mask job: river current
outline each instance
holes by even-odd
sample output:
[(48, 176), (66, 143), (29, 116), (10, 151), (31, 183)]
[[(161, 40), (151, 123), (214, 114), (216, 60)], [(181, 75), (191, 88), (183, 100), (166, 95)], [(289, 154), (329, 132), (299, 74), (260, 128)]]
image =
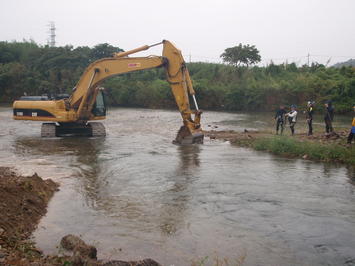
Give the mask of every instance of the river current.
[[(106, 138), (62, 138), (44, 139), (40, 137), (40, 122), (12, 121), (11, 109), (1, 107), (0, 112), (0, 165), (15, 167), (20, 173), (27, 174), (37, 173), (44, 178), (51, 178), (60, 184), (60, 189), (50, 202), (47, 215), (43, 218), (33, 235), (38, 247), (48, 254), (58, 252), (59, 239), (67, 234), (78, 234), (88, 243), (97, 246), (99, 258), (127, 260), (151, 258), (165, 265), (189, 265), (200, 262), (210, 265), (217, 259), (227, 259), (231, 266), (244, 259), (243, 265), (355, 265), (355, 192), (354, 170), (345, 166), (312, 162), (298, 159), (288, 159), (234, 146), (227, 142), (205, 139), (204, 145), (176, 146), (171, 143), (182, 121), (177, 111), (119, 108), (110, 110), (105, 124), (108, 134)], [(205, 130), (211, 128), (237, 130), (269, 128), (272, 122), (272, 115), (260, 114), (214, 112), (205, 112), (201, 118)], [(339, 120), (346, 126), (346, 117)]]

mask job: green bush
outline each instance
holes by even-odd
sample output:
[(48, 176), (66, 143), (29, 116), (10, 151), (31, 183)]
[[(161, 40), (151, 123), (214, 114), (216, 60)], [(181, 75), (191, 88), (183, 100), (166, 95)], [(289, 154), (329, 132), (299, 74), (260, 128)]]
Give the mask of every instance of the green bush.
[(323, 144), (315, 143), (308, 141), (303, 141), (297, 140), (291, 137), (281, 136), (272, 136), (274, 137), (263, 138), (257, 139), (251, 144), (254, 149), (264, 151), (268, 151), (280, 155), (300, 157), (305, 156), (310, 159), (322, 161), (329, 161), (340, 162), (350, 164), (355, 164), (355, 148), (353, 147), (350, 148), (335, 144)]

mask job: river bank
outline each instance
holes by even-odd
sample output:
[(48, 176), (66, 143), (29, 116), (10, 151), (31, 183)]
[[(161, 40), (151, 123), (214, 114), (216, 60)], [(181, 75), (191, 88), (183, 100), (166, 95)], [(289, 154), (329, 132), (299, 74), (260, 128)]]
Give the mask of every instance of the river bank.
[(330, 134), (318, 133), (308, 137), (306, 133), (293, 136), (286, 136), (274, 135), (266, 131), (251, 131), (245, 130), (244, 132), (228, 131), (221, 131), (211, 130), (209, 131), (205, 131), (206, 136), (212, 139), (218, 139), (231, 142), (232, 144), (244, 147), (252, 148), (256, 150), (270, 152), (274, 154), (286, 157), (303, 158), (301, 159), (317, 161), (341, 163), (355, 166), (355, 145), (347, 145), (347, 139), (348, 132), (342, 131)]
[(96, 258), (97, 251), (95, 247), (87, 244), (77, 236), (69, 235), (63, 237), (60, 243), (61, 247), (67, 251), (72, 251), (72, 254), (66, 253), (49, 256), (45, 256), (41, 250), (37, 248), (34, 242), (30, 240), (31, 233), (35, 230), (40, 219), (46, 214), (48, 203), (54, 194), (58, 190), (59, 185), (50, 179), (44, 180), (35, 173), (31, 176), (23, 176), (19, 175), (10, 168), (6, 167), (0, 167), (0, 211), (1, 215), (0, 224), (0, 265), (106, 265), (159, 266), (160, 264), (150, 259), (146, 259), (138, 261), (101, 261)]
[(36, 248), (33, 242), (29, 240), (30, 235), (35, 229), (40, 219), (46, 212), (47, 205), (56, 190), (58, 190), (58, 184), (49, 179), (45, 180), (41, 179), (37, 174), (27, 177), (16, 174), (14, 171), (7, 167), (0, 167), (0, 211), (1, 215), (0, 226), (0, 265), (28, 265), (33, 262), (48, 262), (51, 258), (42, 258), (42, 252)]

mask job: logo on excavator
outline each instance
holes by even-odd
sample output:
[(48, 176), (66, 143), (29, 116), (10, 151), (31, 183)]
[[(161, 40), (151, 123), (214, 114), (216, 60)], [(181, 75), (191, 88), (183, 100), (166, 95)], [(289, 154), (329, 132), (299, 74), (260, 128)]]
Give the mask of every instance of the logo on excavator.
[(140, 67), (141, 65), (141, 63), (129, 63), (128, 66), (129, 68)]

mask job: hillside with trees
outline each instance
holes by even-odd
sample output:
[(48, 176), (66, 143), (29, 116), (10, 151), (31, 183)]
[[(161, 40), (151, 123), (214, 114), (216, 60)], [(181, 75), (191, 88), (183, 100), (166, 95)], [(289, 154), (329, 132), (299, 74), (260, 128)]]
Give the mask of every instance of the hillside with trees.
[(333, 67), (342, 68), (340, 67), (346, 66), (344, 67), (350, 66), (355, 67), (355, 59), (351, 59), (347, 60), (347, 61), (334, 64)]
[[(233, 49), (227, 48), (221, 56), (227, 64), (203, 63), (187, 63), (201, 108), (211, 110), (245, 111), (268, 111), (273, 110), (280, 104), (295, 104), (303, 107), (308, 100), (316, 101), (318, 108), (322, 108), (322, 103), (326, 100), (332, 100), (338, 113), (350, 112), (355, 101), (355, 68), (350, 66), (338, 68), (317, 64), (298, 66), (293, 63), (279, 65), (272, 63), (265, 67), (251, 66), (260, 61), (260, 55), (254, 46), (240, 44)], [(115, 47), (108, 44), (99, 44), (92, 48), (84, 46), (75, 48), (72, 46), (56, 47), (40, 46), (33, 42), (0, 42), (0, 103), (10, 103), (25, 93), (32, 95), (63, 93), (70, 93), (86, 67), (92, 62), (100, 58), (111, 56), (113, 52), (123, 51), (119, 47)], [(103, 85), (107, 90), (109, 104), (114, 106), (164, 108), (175, 108), (175, 104), (168, 84), (165, 79), (164, 69), (155, 69), (147, 71), (126, 74), (114, 77), (105, 81)], [(250, 53), (245, 58), (245, 52)]]

